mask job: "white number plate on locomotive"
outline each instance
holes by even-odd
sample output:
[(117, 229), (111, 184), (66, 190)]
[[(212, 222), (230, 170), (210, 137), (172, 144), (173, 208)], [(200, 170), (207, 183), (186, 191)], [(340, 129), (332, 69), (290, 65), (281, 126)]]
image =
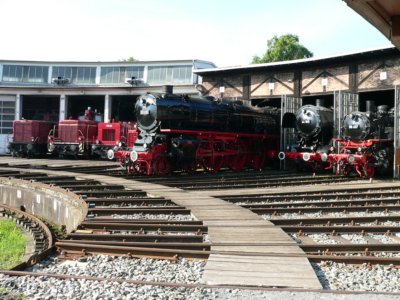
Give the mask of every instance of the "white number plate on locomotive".
[(302, 124), (310, 124), (311, 122), (311, 120), (307, 119), (303, 120), (302, 119)]
[(140, 115), (149, 115), (149, 110), (147, 109), (141, 109), (140, 111)]

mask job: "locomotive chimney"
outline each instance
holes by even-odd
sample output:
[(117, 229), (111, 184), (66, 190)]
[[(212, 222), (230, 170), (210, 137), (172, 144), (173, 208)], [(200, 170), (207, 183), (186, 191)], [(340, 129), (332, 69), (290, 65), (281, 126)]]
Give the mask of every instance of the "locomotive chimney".
[(165, 85), (164, 84), (162, 93), (165, 94), (173, 94), (173, 86), (171, 85)]
[(366, 112), (375, 112), (376, 110), (376, 108), (373, 100), (367, 100), (366, 103)]
[(316, 104), (314, 104), (318, 107), (322, 107), (321, 106), (325, 107), (325, 100), (323, 99), (316, 99)]

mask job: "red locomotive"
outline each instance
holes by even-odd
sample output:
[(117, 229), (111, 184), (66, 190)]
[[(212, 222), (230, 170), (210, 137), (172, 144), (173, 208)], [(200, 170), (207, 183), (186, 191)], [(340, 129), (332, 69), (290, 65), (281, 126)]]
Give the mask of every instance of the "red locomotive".
[(135, 123), (131, 122), (116, 122), (106, 123), (102, 122), (98, 124), (98, 135), (95, 143), (91, 145), (91, 152), (92, 156), (96, 157), (100, 157), (106, 159), (110, 149), (123, 149), (127, 147), (133, 147), (134, 141), (130, 141), (129, 137), (129, 133), (136, 132), (135, 127)]
[(98, 122), (94, 121), (95, 115), (90, 107), (85, 111), (85, 115), (76, 120), (77, 119), (62, 120), (58, 122), (58, 126), (53, 128), (48, 137), (48, 146), (47, 148), (49, 153), (58, 155), (59, 157), (70, 156), (78, 157), (79, 156), (89, 157), (91, 152), (91, 144), (94, 144), (97, 138), (98, 129), (97, 131)]
[(211, 97), (190, 97), (173, 95), (171, 90), (162, 95), (145, 94), (136, 101), (135, 111), (137, 122), (138, 136), (134, 146), (131, 151), (116, 151), (115, 155), (126, 168), (129, 173), (165, 175), (175, 170), (182, 170), (190, 173), (200, 167), (210, 172), (216, 172), (223, 168), (239, 171), (249, 167), (259, 170), (277, 158), (279, 146), (279, 111), (274, 108), (258, 109), (238, 102), (226, 101), (218, 101)]
[(8, 143), (8, 148), (12, 156), (26, 156), (28, 157), (44, 155), (46, 152), (48, 135), (51, 129), (55, 125), (54, 122), (47, 121), (33, 120), (17, 120), (13, 122), (13, 135), (12, 140)]

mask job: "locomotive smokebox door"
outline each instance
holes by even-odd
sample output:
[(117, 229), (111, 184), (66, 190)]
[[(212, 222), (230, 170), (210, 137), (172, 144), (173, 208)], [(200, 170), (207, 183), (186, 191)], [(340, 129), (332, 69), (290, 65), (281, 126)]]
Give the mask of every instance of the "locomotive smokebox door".
[(136, 116), (138, 124), (144, 129), (149, 130), (155, 129), (157, 126), (157, 99), (153, 95), (149, 94), (145, 94), (138, 99), (135, 106)]

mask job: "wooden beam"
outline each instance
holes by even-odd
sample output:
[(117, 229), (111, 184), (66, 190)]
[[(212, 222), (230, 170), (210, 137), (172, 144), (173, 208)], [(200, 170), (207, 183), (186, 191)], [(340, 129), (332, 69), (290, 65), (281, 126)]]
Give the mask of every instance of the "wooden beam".
[(400, 38), (400, 15), (396, 15), (398, 16), (394, 16), (391, 18), (392, 26), (392, 38), (395, 39), (395, 38), (398, 39)]

